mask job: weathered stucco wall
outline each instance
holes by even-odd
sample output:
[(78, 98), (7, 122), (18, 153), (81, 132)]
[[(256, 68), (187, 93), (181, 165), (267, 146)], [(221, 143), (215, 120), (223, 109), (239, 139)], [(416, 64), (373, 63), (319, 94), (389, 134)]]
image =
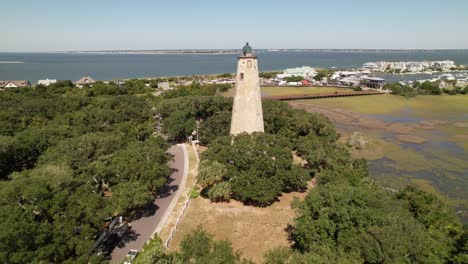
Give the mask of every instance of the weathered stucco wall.
[(245, 132), (249, 133), (256, 132), (264, 132), (263, 114), (262, 110), (261, 97), (258, 68), (258, 62), (256, 56), (240, 56), (238, 61), (235, 92), (233, 109), (230, 134), (235, 135)]

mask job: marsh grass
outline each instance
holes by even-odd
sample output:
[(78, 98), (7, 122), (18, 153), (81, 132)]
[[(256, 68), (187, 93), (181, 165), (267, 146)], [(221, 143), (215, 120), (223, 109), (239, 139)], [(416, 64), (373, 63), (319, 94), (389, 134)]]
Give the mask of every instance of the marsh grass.
[(403, 115), (407, 114), (407, 109), (411, 109), (411, 115), (419, 118), (430, 119), (439, 119), (439, 118), (455, 120), (459, 118), (462, 119), (464, 114), (468, 114), (468, 95), (461, 95), (419, 96), (411, 98), (387, 94), (388, 95), (370, 96), (350, 97), (330, 98), (318, 100), (304, 100), (299, 102), (314, 105), (325, 106), (347, 110), (362, 114), (382, 114)]

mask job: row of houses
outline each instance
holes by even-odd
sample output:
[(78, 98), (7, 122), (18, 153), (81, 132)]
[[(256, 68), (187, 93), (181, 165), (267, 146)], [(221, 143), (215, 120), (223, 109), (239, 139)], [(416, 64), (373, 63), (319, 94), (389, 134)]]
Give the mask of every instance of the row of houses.
[(448, 60), (443, 61), (422, 61), (418, 62), (414, 61), (402, 62), (387, 62), (383, 61), (379, 62), (368, 62), (363, 64), (362, 69), (368, 69), (374, 71), (387, 72), (391, 71), (408, 72), (421, 72), (429, 70), (435, 70), (448, 71), (452, 69), (457, 67), (454, 61)]
[[(362, 69), (358, 71), (334, 71), (331, 76), (324, 77), (320, 80), (316, 80), (315, 78), (318, 73), (317, 69), (307, 66), (303, 66), (301, 67), (285, 69), (282, 73), (276, 75), (276, 77), (268, 79), (262, 78), (260, 79), (261, 85), (296, 86), (312, 86), (316, 85), (321, 86), (325, 85), (346, 86), (362, 86), (375, 89), (382, 89), (385, 83), (385, 79), (376, 77), (370, 77), (371, 71), (368, 69)], [(303, 80), (288, 81), (288, 77), (299, 77)]]
[[(275, 78), (263, 79), (261, 81), (263, 85), (269, 85), (290, 86), (304, 86), (321, 85), (320, 81), (313, 80), (318, 73), (316, 69), (308, 66), (301, 66), (303, 67), (289, 68), (285, 69), (281, 74), (277, 74)], [(288, 81), (287, 79), (293, 77), (299, 77), (303, 80), (292, 81)]]
[[(31, 83), (27, 80), (0, 80), (0, 91), (4, 90), (5, 89), (13, 88), (30, 87)], [(95, 80), (88, 76), (84, 76), (74, 83), (77, 87), (82, 87), (86, 85), (91, 85), (96, 82), (95, 81)], [(57, 79), (47, 79), (43, 80), (39, 80), (37, 85), (41, 85), (48, 86), (52, 84), (57, 83)]]
[(463, 87), (468, 85), (468, 72), (463, 72), (465, 73), (459, 73), (454, 75), (449, 73), (442, 74), (429, 79), (424, 79), (405, 81), (400, 81), (400, 84), (405, 85), (410, 85), (414, 83), (416, 81), (420, 83), (423, 83), (427, 81), (432, 82), (438, 82), (439, 86), (441, 87), (456, 86)]
[(368, 70), (362, 70), (360, 71), (335, 71), (330, 78), (333, 83), (345, 86), (363, 86), (368, 88), (377, 89), (383, 89), (385, 83), (385, 79), (378, 77), (368, 76), (372, 73)]

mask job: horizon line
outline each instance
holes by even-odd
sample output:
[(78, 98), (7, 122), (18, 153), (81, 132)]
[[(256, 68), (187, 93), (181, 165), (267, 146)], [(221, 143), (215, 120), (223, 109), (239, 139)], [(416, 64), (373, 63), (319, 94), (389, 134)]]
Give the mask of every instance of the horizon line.
[[(394, 48), (390, 49), (386, 48), (364, 48), (366, 49), (358, 48), (258, 48), (253, 50), (264, 51), (468, 51), (468, 48), (435, 48), (431, 49), (423, 48)], [(59, 50), (39, 51), (35, 50), (25, 51), (4, 51), (0, 50), (0, 53), (57, 53), (90, 52), (127, 52), (162, 51), (234, 51), (241, 50), (241, 48), (220, 48), (222, 49), (214, 48), (186, 48), (182, 49), (116, 49), (84, 50)]]

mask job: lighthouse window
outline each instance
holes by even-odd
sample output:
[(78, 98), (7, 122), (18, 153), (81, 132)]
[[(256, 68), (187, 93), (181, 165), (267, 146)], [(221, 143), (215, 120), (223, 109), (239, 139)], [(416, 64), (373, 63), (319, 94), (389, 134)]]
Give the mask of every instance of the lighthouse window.
[(244, 78), (244, 73), (240, 73), (240, 80), (243, 80)]

